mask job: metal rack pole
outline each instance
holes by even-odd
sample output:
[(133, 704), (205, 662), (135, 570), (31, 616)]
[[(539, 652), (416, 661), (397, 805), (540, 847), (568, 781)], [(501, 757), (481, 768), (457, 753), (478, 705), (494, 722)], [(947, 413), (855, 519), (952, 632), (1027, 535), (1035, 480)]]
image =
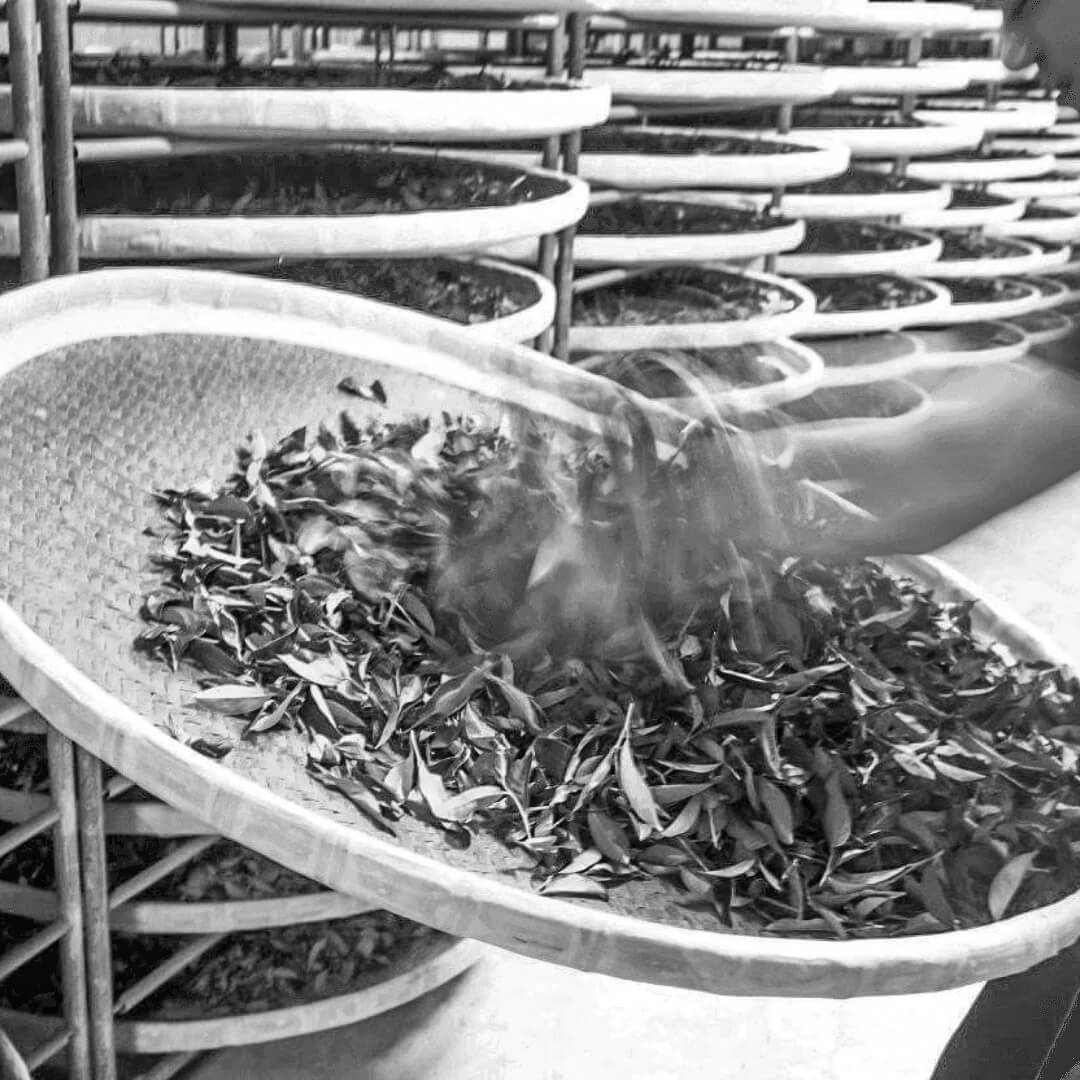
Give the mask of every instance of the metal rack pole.
[(67, 0), (38, 0), (41, 28), (43, 83), (45, 109), (47, 166), (51, 226), (50, 241), (53, 274), (76, 273), (79, 268), (78, 206), (71, 92), (71, 54)]
[(43, 150), (40, 81), (38, 73), (34, 0), (8, 0), (6, 12), (9, 36), (9, 48), (12, 84), (12, 105), (15, 137), (27, 145), (27, 155), (15, 165), (20, 241), (21, 278), (25, 282), (40, 281), (49, 275), (48, 215)]
[[(573, 300), (574, 244), (576, 225), (572, 225), (559, 233), (559, 247), (556, 268), (556, 309), (553, 353), (556, 358), (565, 361), (569, 358), (569, 336)], [(567, 73), (570, 79), (580, 79), (584, 75), (587, 22), (585, 15), (571, 14), (567, 20), (568, 50)], [(578, 130), (566, 134), (562, 141), (562, 170), (570, 175), (578, 172), (582, 133)]]

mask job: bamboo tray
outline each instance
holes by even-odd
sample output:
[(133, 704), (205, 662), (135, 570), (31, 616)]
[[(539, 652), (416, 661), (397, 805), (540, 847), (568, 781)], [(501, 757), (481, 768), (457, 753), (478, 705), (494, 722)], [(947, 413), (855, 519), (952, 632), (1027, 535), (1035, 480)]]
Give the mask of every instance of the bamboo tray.
[[(337, 412), (342, 402), (332, 389), (341, 376), (381, 380), (392, 403), (500, 415), (506, 407), (526, 409), (556, 425), (597, 429), (616, 401), (613, 386), (526, 349), (496, 344), (424, 316), (318, 290), (250, 278), (164, 269), (91, 273), (56, 279), (0, 297), (0, 332), (4, 333), (0, 488), (6, 569), (0, 585), (0, 668), (24, 697), (59, 729), (145, 789), (235, 840), (324, 883), (455, 935), (479, 939), (550, 961), (627, 978), (728, 994), (841, 997), (935, 991), (1019, 972), (1058, 952), (1080, 934), (1080, 896), (985, 927), (923, 938), (837, 942), (770, 940), (707, 932), (694, 913), (636, 885), (614, 897), (609, 908), (539, 897), (513, 872), (514, 858), (481, 836), (466, 852), (446, 848), (418, 822), (407, 821), (394, 843), (375, 833), (346, 803), (315, 784), (283, 735), (215, 762), (194, 753), (159, 726), (169, 716), (191, 733), (225, 732), (225, 721), (185, 706), (193, 684), (134, 658), (130, 649), (151, 511), (142, 494), (148, 487), (228, 470), (233, 440), (256, 424), (269, 438)], [(1068, 664), (1068, 656), (989, 598), (972, 611), (976, 626), (1018, 654)], [(947, 600), (977, 596), (978, 590), (931, 560), (902, 563)], [(54, 494), (76, 468), (80, 514), (59, 507)], [(58, 571), (76, 561), (88, 570), (86, 588), (70, 591)], [(108, 514), (108, 528), (87, 529), (90, 512)], [(48, 440), (49, 454), (27, 455), (27, 448)]]
[[(113, 1025), (116, 1049), (121, 1053), (154, 1055), (252, 1044), (306, 1035), (350, 1025), (394, 1009), (438, 988), (465, 971), (479, 960), (482, 951), (474, 942), (458, 941), (437, 934), (431, 941), (419, 943), (390, 965), (358, 981), (359, 989), (347, 994), (307, 1004), (263, 1012), (200, 1020), (168, 1021), (117, 1019)], [(0, 1023), (17, 1024), (20, 1031), (44, 1041), (63, 1029), (63, 1020), (0, 1008)]]
[(940, 209), (916, 211), (906, 213), (900, 216), (900, 223), (906, 227), (950, 229), (983, 228), (994, 224), (1017, 221), (1025, 214), (1026, 200), (1014, 198), (1002, 205), (985, 207), (958, 207), (954, 208), (950, 205)]
[(1054, 159), (1053, 171), (1061, 176), (1080, 176), (1080, 155), (1074, 153), (1070, 154), (1060, 153)]
[(940, 259), (942, 248), (941, 238), (925, 233), (914, 233), (924, 241), (915, 247), (884, 251), (854, 251), (838, 253), (786, 254), (777, 257), (776, 268), (779, 273), (801, 277), (855, 275), (885, 273), (910, 274), (916, 275), (928, 272), (928, 268)]
[[(949, 308), (927, 319), (923, 326), (945, 326), (1016, 318), (1049, 306), (1044, 293), (1037, 284), (1021, 278), (1008, 278), (1009, 283), (1024, 290), (1024, 295), (1016, 298), (982, 303), (959, 303), (954, 300)], [(948, 281), (944, 285), (948, 289)]]
[(918, 355), (918, 371), (937, 371), (954, 368), (979, 366), (1013, 362), (1023, 358), (1029, 350), (1031, 342), (1021, 330), (1008, 321), (963, 324), (937, 329), (920, 329), (908, 331), (924, 347)]
[[(777, 138), (779, 142), (796, 143), (807, 148), (806, 152), (769, 154), (730, 154), (708, 153), (689, 154), (620, 152), (602, 153), (585, 151), (580, 157), (578, 175), (590, 183), (626, 190), (661, 190), (678, 188), (745, 187), (771, 188), (826, 179), (844, 172), (848, 167), (850, 152), (840, 145), (824, 146), (789, 138)], [(537, 151), (486, 150), (475, 153), (476, 158), (523, 168), (535, 167), (542, 157)], [(649, 131), (684, 135), (696, 133), (684, 128), (649, 127)], [(702, 129), (699, 134), (724, 134)]]
[[(820, 67), (809, 65), (793, 65), (773, 70), (728, 70), (717, 68), (678, 68), (658, 70), (651, 68), (588, 66), (585, 73), (585, 81), (590, 85), (609, 88), (614, 102), (635, 105), (645, 108), (670, 107), (693, 107), (704, 103), (714, 107), (753, 109), (788, 104), (805, 104), (826, 99), (836, 94), (837, 86), (833, 78)], [(518, 77), (525, 78), (542, 75), (542, 68), (524, 68)], [(518, 68), (505, 68), (506, 73), (518, 72)]]
[[(893, 159), (899, 157), (918, 157), (947, 154), (976, 147), (981, 139), (981, 133), (970, 125), (945, 125), (919, 124), (909, 127), (875, 127), (845, 126), (841, 123), (834, 127), (800, 126), (797, 117), (789, 137), (797, 140), (802, 138), (819, 143), (834, 142), (848, 148), (853, 158), (859, 160)], [(772, 138), (773, 130), (764, 130), (762, 136)], [(838, 120), (843, 118), (838, 109)]]
[(1080, 153), (1080, 133), (1073, 134), (1061, 133), (1056, 126), (1039, 135), (1015, 135), (999, 137), (994, 142), (995, 148), (1007, 149), (1039, 154), (1045, 153), (1054, 154), (1073, 154)]
[[(555, 290), (551, 280), (523, 266), (515, 266), (492, 259), (454, 260), (479, 267), (497, 276), (531, 287), (535, 293), (535, 300), (516, 312), (491, 320), (470, 324), (467, 328), (477, 332), (491, 334), (511, 342), (528, 342), (540, 335), (550, 326), (554, 318), (556, 302)], [(199, 269), (239, 272), (258, 275), (271, 272), (281, 263), (280, 259), (201, 264)], [(331, 287), (315, 285), (321, 288)]]
[(1054, 126), (1057, 120), (1056, 107), (1053, 102), (1030, 101), (1026, 102), (1012, 101), (991, 106), (976, 99), (958, 98), (928, 101), (913, 111), (913, 117), (925, 123), (946, 125), (971, 124), (988, 133), (1028, 133), (1044, 131)]
[(1074, 321), (1064, 312), (1053, 310), (1042, 310), (1009, 320), (1009, 324), (1014, 326), (1026, 335), (1032, 348), (1063, 340), (1075, 332)]
[[(105, 807), (105, 828), (109, 834), (167, 837), (190, 837), (216, 834), (217, 830), (161, 802), (151, 800), (138, 802), (108, 801)], [(0, 788), (0, 821), (12, 824), (20, 824), (46, 812), (51, 804), (48, 795), (5, 788)]]
[(800, 335), (810, 338), (844, 336), (902, 330), (948, 310), (951, 305), (951, 297), (945, 288), (934, 282), (919, 278), (911, 278), (919, 285), (935, 295), (931, 300), (898, 308), (883, 308), (846, 311), (817, 311)]
[[(758, 364), (783, 372), (783, 377), (774, 382), (748, 387), (736, 387), (711, 397), (708, 410), (703, 409), (700, 401), (691, 397), (657, 398), (660, 402), (688, 415), (699, 416), (716, 412), (733, 415), (771, 409), (806, 396), (821, 386), (824, 375), (824, 361), (817, 351), (800, 342), (785, 339), (738, 347), (752, 353)], [(618, 379), (611, 370), (613, 356), (601, 353), (575, 361), (575, 366), (611, 378), (636, 390), (632, 379)]]
[(871, 335), (824, 338), (815, 340), (814, 349), (823, 359), (825, 367), (821, 386), (826, 387), (859, 385), (876, 381), (906, 378), (918, 369), (917, 357), (926, 348), (920, 341), (905, 332), (885, 332)]
[(1070, 217), (1034, 218), (1023, 218), (1008, 222), (987, 226), (986, 231), (988, 235), (1026, 239), (1053, 244), (1072, 243), (1080, 239), (1080, 213), (1071, 213)]
[[(579, 220), (587, 207), (588, 187), (575, 177), (534, 168), (527, 173), (549, 184), (553, 194), (517, 205), (411, 212), (324, 216), (315, 215), (295, 216), (84, 214), (79, 218), (79, 248), (81, 256), (105, 260), (318, 257), (422, 256), (479, 252), (497, 242), (554, 233)], [(0, 258), (19, 255), (18, 215), (0, 212)], [(422, 152), (396, 151), (407, 155), (428, 156)]]
[(960, 277), (986, 277), (1017, 276), (1029, 274), (1042, 274), (1064, 266), (1069, 261), (1070, 251), (1067, 246), (1048, 251), (1031, 242), (1013, 238), (1009, 241), (1025, 248), (1025, 253), (1010, 257), (977, 259), (938, 260), (927, 272), (936, 278), (945, 279)]
[[(746, 0), (724, 0), (720, 3), (703, 0), (694, 3), (689, 0), (622, 0), (617, 9), (619, 14), (635, 22), (649, 22), (661, 25), (747, 25), (766, 26), (789, 25), (813, 27), (824, 32), (856, 35), (865, 34), (904, 36), (957, 32), (979, 33), (1000, 30), (1002, 16), (995, 10), (979, 10), (960, 3), (936, 3), (925, 13), (912, 9), (905, 1), (841, 4), (801, 0), (797, 2), (754, 4)], [(782, 15), (783, 24), (776, 22)]]
[[(907, 94), (917, 95), (956, 92), (966, 89), (975, 76), (979, 61), (964, 61), (933, 64), (925, 61), (913, 66), (868, 63), (856, 65), (825, 65), (824, 69), (836, 84), (836, 98), (843, 98), (859, 95), (901, 96)], [(970, 70), (966, 67), (969, 63), (977, 66)]]
[[(574, 243), (574, 262), (577, 267), (586, 268), (614, 266), (631, 267), (669, 263), (723, 262), (758, 258), (797, 247), (802, 241), (806, 229), (803, 221), (781, 221), (775, 227), (738, 232), (655, 234), (594, 234), (578, 230)], [(491, 249), (489, 254), (513, 262), (535, 265), (539, 256), (539, 245), (533, 241), (519, 241), (511, 244), (501, 244)], [(609, 193), (594, 193), (591, 202), (601, 201)], [(651, 197), (680, 202), (675, 196), (656, 195)]]
[(1069, 176), (1052, 172), (1042, 177), (1025, 180), (1000, 181), (989, 184), (987, 189), (990, 193), (1010, 198), (1044, 201), (1051, 206), (1057, 205), (1053, 200), (1060, 198), (1074, 198), (1080, 195), (1080, 176)]
[[(239, 932), (350, 917), (372, 910), (376, 906), (361, 899), (327, 891), (319, 891), (310, 894), (269, 899), (210, 902), (191, 902), (156, 900), (130, 901), (110, 911), (109, 924), (112, 931), (148, 935), (176, 935)], [(54, 921), (60, 915), (56, 894), (48, 890), (0, 882), (0, 909), (4, 914), (44, 923)]]
[[(746, 272), (745, 277), (779, 287), (793, 296), (797, 303), (793, 310), (777, 315), (763, 315), (744, 320), (653, 324), (600, 325), (572, 325), (569, 334), (570, 350), (575, 353), (623, 352), (638, 349), (693, 348), (704, 349), (773, 341), (802, 333), (814, 317), (815, 302), (812, 294), (804, 287), (788, 279), (769, 274)], [(575, 281), (575, 292), (608, 284), (616, 284), (652, 273), (651, 267), (627, 271), (604, 272)], [(714, 269), (739, 273), (717, 264)]]
[[(253, 139), (303, 139), (307, 141), (396, 140), (479, 142), (502, 138), (540, 138), (602, 123), (610, 110), (611, 94), (607, 88), (576, 85), (564, 88), (493, 91), (324, 88), (217, 88), (85, 86), (73, 85), (71, 93), (74, 129), (79, 136), (158, 134), (191, 138)], [(0, 87), (0, 131), (12, 130), (10, 87)]]
[[(853, 219), (858, 218), (875, 219), (901, 217), (919, 212), (940, 210), (947, 206), (951, 196), (950, 188), (941, 186), (922, 191), (869, 194), (827, 194), (787, 191), (782, 194), (778, 209), (782, 215), (799, 218)], [(770, 205), (772, 196), (752, 191), (712, 192), (701, 189), (679, 192), (682, 197), (703, 201), (713, 201), (722, 205), (750, 205), (762, 209)]]
[[(1025, 154), (1018, 152), (1015, 157), (954, 160), (946, 158), (912, 160), (907, 167), (907, 175), (927, 182), (949, 184), (972, 184), (1003, 180), (1025, 179), (1044, 175), (1055, 169), (1055, 160), (1051, 154)], [(882, 165), (883, 171), (888, 169), (888, 165)]]
[[(909, 436), (932, 417), (933, 408), (930, 396), (924, 389), (905, 379), (894, 378), (880, 381), (824, 388), (799, 403), (800, 415), (793, 416), (789, 431), (797, 451), (803, 449), (826, 454), (854, 445), (867, 449), (886, 446), (899, 437)], [(901, 411), (886, 417), (867, 415), (867, 399), (884, 393)], [(803, 419), (804, 410), (820, 414), (820, 419)]]

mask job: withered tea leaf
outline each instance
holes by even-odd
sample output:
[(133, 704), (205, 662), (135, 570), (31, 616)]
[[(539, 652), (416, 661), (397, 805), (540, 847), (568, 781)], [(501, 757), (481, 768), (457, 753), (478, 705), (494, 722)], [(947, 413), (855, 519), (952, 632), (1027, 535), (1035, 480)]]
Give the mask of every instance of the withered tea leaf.
[(212, 711), (232, 716), (243, 716), (259, 710), (271, 697), (260, 687), (243, 684), (227, 684), (206, 689), (195, 694), (196, 703)]
[(1038, 856), (1038, 852), (1026, 852), (1012, 858), (1000, 869), (991, 882), (988, 895), (987, 904), (991, 917), (996, 921), (1000, 920), (1005, 914)]

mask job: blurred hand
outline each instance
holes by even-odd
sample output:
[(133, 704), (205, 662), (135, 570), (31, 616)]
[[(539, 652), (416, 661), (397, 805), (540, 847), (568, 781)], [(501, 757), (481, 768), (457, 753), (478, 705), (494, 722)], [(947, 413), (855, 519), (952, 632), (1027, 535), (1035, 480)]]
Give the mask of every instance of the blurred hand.
[[(944, 374), (933, 391), (934, 412), (919, 426), (892, 439), (871, 444), (853, 442), (837, 447), (827, 456), (796, 440), (794, 457), (787, 482), (809, 477), (840, 481), (845, 489), (855, 489), (858, 503), (874, 513), (874, 521), (838, 520), (821, 535), (808, 534), (794, 523), (787, 523), (791, 552), (838, 560), (873, 555), (926, 553), (943, 546), (1038, 491), (1080, 469), (1080, 379), (1067, 366), (1052, 366), (1035, 357), (1018, 364), (1000, 365), (976, 371), (960, 369)], [(1073, 337), (1051, 347), (1064, 365), (1080, 358), (1080, 338)]]
[(1080, 5), (1074, 0), (1001, 0), (1005, 23), (1002, 58), (1010, 68), (1020, 69), (1036, 62), (1048, 83), (1061, 90), (1062, 100), (1068, 104), (1080, 107)]

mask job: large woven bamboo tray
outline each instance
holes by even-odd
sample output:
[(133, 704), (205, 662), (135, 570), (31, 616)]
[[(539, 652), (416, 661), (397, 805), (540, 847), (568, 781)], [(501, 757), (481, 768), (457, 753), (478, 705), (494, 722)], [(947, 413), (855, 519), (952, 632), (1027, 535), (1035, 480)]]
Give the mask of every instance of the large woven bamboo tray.
[[(784, 104), (807, 104), (831, 97), (838, 89), (836, 81), (824, 69), (810, 65), (792, 65), (772, 70), (697, 68), (656, 69), (647, 67), (613, 67), (589, 66), (584, 77), (590, 85), (608, 87), (615, 102), (651, 107), (708, 105), (713, 108), (755, 108)], [(542, 69), (525, 68), (518, 77), (527, 78), (542, 74)], [(516, 72), (517, 68), (507, 68), (506, 72)]]
[[(157, 259), (168, 260), (230, 258), (418, 256), (480, 252), (496, 243), (554, 233), (580, 219), (588, 205), (588, 186), (577, 178), (541, 169), (529, 169), (526, 174), (547, 187), (544, 196), (512, 205), (362, 214), (272, 216), (123, 213), (84, 213), (78, 221), (80, 255), (107, 260)], [(16, 213), (0, 213), (0, 257), (13, 257), (19, 254), (19, 231)], [(430, 158), (426, 152), (394, 151), (398, 154)], [(458, 160), (461, 156), (443, 152), (441, 156)]]
[[(850, 152), (839, 144), (823, 145), (809, 137), (805, 140), (777, 137), (776, 142), (795, 143), (805, 148), (803, 152), (759, 153), (687, 153), (583, 152), (579, 162), (578, 174), (591, 183), (629, 190), (660, 190), (672, 188), (745, 187), (769, 188), (824, 180), (844, 172), (849, 164)], [(475, 152), (478, 158), (525, 168), (537, 166), (542, 158), (538, 151), (494, 150)], [(718, 134), (705, 129), (697, 132), (684, 128), (649, 127), (650, 132), (680, 134)]]
[[(481, 950), (474, 941), (456, 941), (438, 933), (415, 944), (387, 966), (357, 981), (357, 990), (309, 1003), (260, 1012), (191, 1020), (118, 1019), (114, 1023), (116, 1050), (128, 1054), (156, 1054), (207, 1050), (307, 1035), (359, 1022), (407, 1003), (450, 981), (478, 961)], [(64, 1028), (62, 1019), (4, 1009), (0, 1009), (0, 1020), (43, 1042)]]
[[(195, 138), (286, 138), (331, 141), (376, 139), (478, 142), (502, 138), (538, 138), (603, 123), (609, 113), (611, 94), (608, 88), (582, 85), (499, 91), (324, 88), (320, 89), (250, 88), (131, 87), (75, 85), (71, 94), (75, 132), (85, 136), (157, 134)], [(12, 130), (11, 89), (0, 86), (0, 131)]]
[[(524, 409), (556, 428), (596, 428), (614, 404), (615, 386), (522, 348), (496, 344), (424, 316), (326, 292), (252, 278), (187, 270), (102, 271), (54, 280), (0, 297), (0, 538), (0, 669), (19, 694), (61, 730), (146, 790), (248, 847), (332, 887), (451, 933), (581, 969), (718, 993), (840, 997), (939, 990), (1018, 972), (1055, 953), (1080, 935), (1080, 896), (985, 927), (923, 938), (827, 943), (804, 940), (766, 940), (722, 933), (648, 884), (616, 893), (609, 907), (542, 898), (531, 892), (512, 855), (480, 836), (466, 852), (449, 849), (420, 823), (407, 819), (395, 842), (378, 835), (353, 809), (307, 776), (293, 734), (239, 747), (220, 763), (198, 755), (162, 729), (169, 719), (191, 734), (228, 731), (225, 721), (188, 707), (193, 684), (135, 656), (131, 647), (151, 540), (141, 533), (156, 515), (145, 493), (153, 486), (188, 483), (196, 475), (221, 479), (232, 465), (231, 447), (255, 427), (272, 440), (301, 424), (334, 416), (344, 403), (334, 388), (343, 376), (381, 379), (394, 414), (445, 409), (495, 417)], [(1017, 654), (1067, 663), (1066, 654), (990, 600), (974, 610), (980, 628)], [(979, 595), (979, 590), (930, 560), (903, 564), (946, 600)], [(367, 405), (349, 398), (359, 420)]]
[(617, 6), (619, 14), (636, 22), (663, 25), (747, 25), (770, 26), (786, 25), (805, 26), (832, 33), (891, 35), (924, 35), (953, 32), (991, 32), (1001, 27), (1001, 16), (998, 10), (979, 10), (960, 3), (935, 3), (926, 11), (911, 8), (910, 3), (876, 0), (872, 3), (823, 3), (818, 0), (755, 3), (751, 0), (725, 0), (719, 3), (706, 0), (623, 0)]

